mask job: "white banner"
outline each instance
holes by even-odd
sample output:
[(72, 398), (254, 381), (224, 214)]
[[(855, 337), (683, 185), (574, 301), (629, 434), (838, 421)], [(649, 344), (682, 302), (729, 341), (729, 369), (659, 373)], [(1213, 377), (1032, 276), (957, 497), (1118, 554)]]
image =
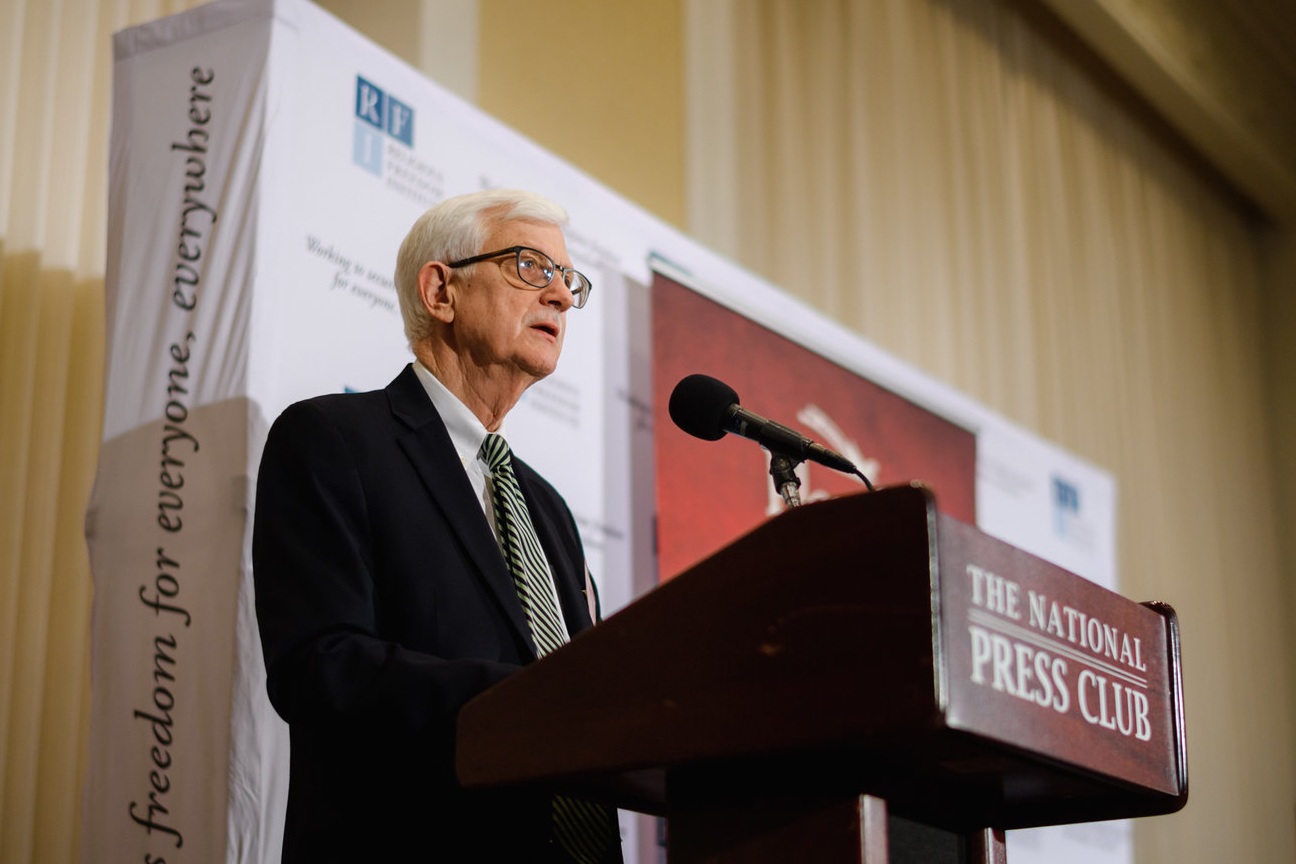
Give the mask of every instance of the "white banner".
[[(1093, 578), (1112, 576), (1114, 486), (1105, 474), (1022, 432), (694, 243), (440, 88), (305, 0), (221, 0), (206, 6), (116, 35), (107, 286), (109, 363), (103, 451), (86, 523), (95, 587), (91, 737), (84, 844), (86, 861), (277, 861), (286, 788), (287, 731), (268, 705), (252, 605), (248, 535), (258, 459), (268, 425), (289, 402), (321, 393), (382, 388), (408, 360), (392, 279), (395, 251), (414, 217), (443, 197), (485, 187), (522, 187), (543, 193), (568, 207), (570, 256), (596, 284), (590, 306), (572, 315), (559, 371), (529, 391), (508, 420), (514, 448), (563, 492), (575, 515), (608, 613), (652, 585), (653, 468), (648, 344), (650, 260), (670, 260), (704, 293), (978, 433), (979, 472), (995, 480), (978, 486), (978, 509), (991, 531)], [(628, 820), (627, 860), (657, 842)], [(1051, 500), (1066, 506), (1052, 517), (1036, 518)]]
[(87, 860), (203, 861), (226, 854), (232, 684), (239, 664), (234, 637), (240, 606), (249, 460), (246, 348), (253, 287), (251, 249), (243, 233), (256, 208), (260, 136), (247, 133), (265, 100), (268, 13), (256, 4), (231, 3), (121, 34), (115, 40), (114, 91), (107, 288), (109, 364), (102, 456), (86, 523), (95, 590), (92, 636), (92, 717), (84, 847)]

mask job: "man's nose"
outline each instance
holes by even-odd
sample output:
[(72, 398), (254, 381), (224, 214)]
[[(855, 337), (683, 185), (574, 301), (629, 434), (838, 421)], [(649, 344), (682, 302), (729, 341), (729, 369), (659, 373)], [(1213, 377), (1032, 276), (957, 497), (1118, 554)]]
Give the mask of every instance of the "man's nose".
[(552, 280), (543, 292), (543, 302), (556, 308), (563, 312), (573, 306), (575, 298), (573, 293), (560, 274), (556, 274)]

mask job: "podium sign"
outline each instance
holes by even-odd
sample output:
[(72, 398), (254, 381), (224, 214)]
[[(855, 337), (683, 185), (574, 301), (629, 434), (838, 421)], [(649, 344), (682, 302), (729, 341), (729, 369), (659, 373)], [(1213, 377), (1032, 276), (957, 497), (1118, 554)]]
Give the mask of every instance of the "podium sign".
[(939, 537), (941, 620), (949, 684), (949, 702), (944, 716), (949, 727), (1100, 773), (1114, 775), (1145, 788), (1175, 795), (1184, 784), (1177, 682), (1168, 661), (1178, 653), (1168, 650), (1176, 635), (1174, 614), (1124, 600), (1106, 589), (1062, 571), (953, 520), (940, 519)]

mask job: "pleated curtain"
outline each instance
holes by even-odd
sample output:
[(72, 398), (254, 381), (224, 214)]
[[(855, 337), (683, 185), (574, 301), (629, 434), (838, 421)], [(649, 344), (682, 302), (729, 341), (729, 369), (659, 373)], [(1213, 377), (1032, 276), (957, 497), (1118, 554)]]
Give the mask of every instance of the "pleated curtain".
[(1139, 861), (1290, 860), (1292, 837), (1293, 652), (1286, 636), (1292, 601), (1280, 568), (1263, 345), (1266, 334), (1263, 310), (1263, 219), (1037, 4), (987, 0), (698, 0), (687, 4), (690, 229), (693, 234), (890, 351), (1114, 474), (1118, 483), (1119, 570), (1123, 594), (1173, 602), (1183, 621), (1192, 798), (1186, 815), (1143, 821), (1134, 829)]

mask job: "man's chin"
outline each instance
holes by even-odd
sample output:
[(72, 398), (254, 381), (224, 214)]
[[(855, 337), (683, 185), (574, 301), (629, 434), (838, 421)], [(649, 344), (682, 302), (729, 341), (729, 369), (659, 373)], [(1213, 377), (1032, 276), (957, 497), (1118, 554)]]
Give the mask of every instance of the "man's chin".
[(529, 361), (519, 364), (519, 369), (533, 380), (530, 382), (533, 384), (547, 377), (555, 371), (557, 364), (556, 359), (551, 361)]
[(519, 352), (515, 357), (516, 365), (522, 370), (538, 379), (546, 377), (554, 371), (558, 364), (561, 348), (560, 344), (534, 345), (528, 346), (531, 350)]

